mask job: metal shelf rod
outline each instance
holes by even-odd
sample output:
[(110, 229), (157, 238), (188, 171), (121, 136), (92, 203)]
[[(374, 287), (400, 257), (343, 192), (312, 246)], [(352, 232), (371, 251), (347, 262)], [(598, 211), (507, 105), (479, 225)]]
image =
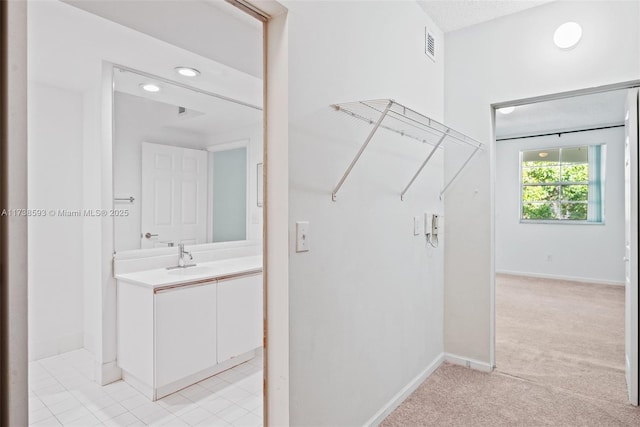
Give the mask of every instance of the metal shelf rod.
[(367, 137), (364, 143), (361, 147), (349, 166), (336, 186), (332, 192), (332, 200), (335, 201), (337, 200), (337, 193), (350, 173), (369, 143), (389, 111), (394, 102), (391, 99), (388, 104), (377, 121)]
[(404, 201), (404, 196), (414, 182), (435, 153), (436, 151), (443, 142), (448, 135), (449, 131), (448, 129), (441, 137), (437, 143), (433, 148), (427, 157), (418, 170), (404, 189), (401, 194), (400, 198)]
[(440, 193), (440, 198), (441, 200), (444, 193), (445, 193), (450, 186), (459, 175), (462, 171), (475, 155), (477, 152), (481, 147), (479, 146), (475, 148), (475, 149), (467, 159), (456, 173), (446, 185)]

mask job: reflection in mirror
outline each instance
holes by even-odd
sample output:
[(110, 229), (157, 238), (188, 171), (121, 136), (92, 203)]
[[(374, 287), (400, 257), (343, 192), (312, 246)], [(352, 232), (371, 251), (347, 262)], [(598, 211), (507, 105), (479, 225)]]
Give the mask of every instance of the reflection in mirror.
[(113, 186), (115, 208), (127, 208), (129, 215), (114, 218), (115, 251), (174, 246), (180, 243), (191, 244), (260, 239), (262, 234), (261, 208), (256, 205), (257, 190), (256, 165), (262, 162), (262, 108), (211, 94), (147, 74), (121, 68), (114, 68)]

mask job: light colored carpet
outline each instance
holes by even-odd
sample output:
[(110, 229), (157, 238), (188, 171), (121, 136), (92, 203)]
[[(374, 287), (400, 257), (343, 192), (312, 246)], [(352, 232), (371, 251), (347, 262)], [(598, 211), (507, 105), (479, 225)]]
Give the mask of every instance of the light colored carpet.
[(640, 409), (627, 404), (624, 376), (624, 289), (617, 287), (501, 276), (497, 279), (496, 300), (496, 371), (488, 374), (445, 363), (383, 422), (382, 426), (531, 426), (546, 425), (569, 426), (640, 426)]

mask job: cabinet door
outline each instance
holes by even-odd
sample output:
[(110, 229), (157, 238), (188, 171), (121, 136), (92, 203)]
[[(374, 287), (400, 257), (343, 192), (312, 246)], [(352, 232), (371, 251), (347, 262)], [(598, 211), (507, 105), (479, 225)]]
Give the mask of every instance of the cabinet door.
[(155, 296), (155, 344), (156, 380), (155, 387), (158, 388), (201, 371), (216, 364), (216, 283), (208, 284), (159, 292)]
[(219, 363), (262, 346), (263, 336), (263, 321), (262, 274), (226, 280), (218, 282), (218, 345), (217, 354)]

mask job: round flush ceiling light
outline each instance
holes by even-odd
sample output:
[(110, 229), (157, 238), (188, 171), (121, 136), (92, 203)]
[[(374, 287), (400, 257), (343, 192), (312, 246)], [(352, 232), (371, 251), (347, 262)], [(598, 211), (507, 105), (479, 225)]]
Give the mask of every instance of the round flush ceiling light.
[(559, 26), (556, 30), (553, 37), (554, 42), (556, 46), (562, 49), (568, 49), (573, 47), (580, 41), (582, 34), (582, 28), (578, 23), (574, 22), (568, 22)]
[(176, 67), (175, 69), (177, 73), (181, 75), (181, 76), (190, 77), (197, 77), (201, 73), (196, 69), (188, 67)]
[(550, 154), (547, 152), (541, 152), (537, 154), (540, 156), (538, 157), (545, 158)]
[(505, 115), (511, 114), (515, 109), (516, 108), (512, 106), (510, 107), (506, 107), (498, 109), (498, 112)]
[(160, 87), (156, 84), (150, 83), (144, 83), (139, 86), (144, 90), (148, 92), (152, 92), (153, 93), (158, 92), (160, 91)]

